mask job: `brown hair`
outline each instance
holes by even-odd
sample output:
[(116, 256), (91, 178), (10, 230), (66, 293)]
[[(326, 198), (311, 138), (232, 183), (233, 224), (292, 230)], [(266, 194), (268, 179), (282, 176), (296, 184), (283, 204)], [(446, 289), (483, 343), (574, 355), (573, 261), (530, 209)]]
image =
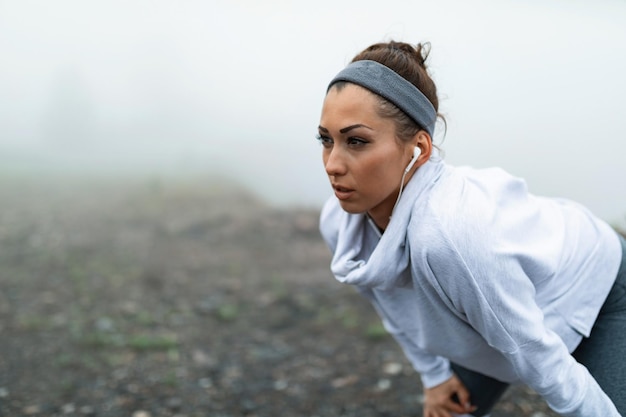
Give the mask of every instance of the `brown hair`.
[[(413, 45), (402, 42), (391, 41), (386, 43), (377, 43), (368, 47), (355, 56), (351, 61), (370, 60), (375, 61), (391, 69), (411, 83), (421, 91), (432, 104), (439, 118), (445, 123), (445, 119), (438, 112), (439, 103), (436, 86), (429, 73), (425, 62), (430, 52), (430, 43)], [(381, 117), (394, 119), (396, 127), (396, 136), (402, 141), (410, 141), (417, 132), (424, 129), (420, 126), (395, 105), (381, 97), (377, 96), (380, 103), (378, 112)], [(335, 84), (339, 89), (343, 88), (342, 83)]]

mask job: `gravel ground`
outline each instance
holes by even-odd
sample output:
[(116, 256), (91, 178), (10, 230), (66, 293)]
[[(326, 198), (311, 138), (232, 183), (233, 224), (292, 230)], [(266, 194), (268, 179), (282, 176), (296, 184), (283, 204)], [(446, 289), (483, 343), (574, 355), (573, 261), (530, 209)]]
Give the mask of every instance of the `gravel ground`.
[[(348, 287), (337, 284), (328, 271), (330, 256), (317, 231), (317, 210), (272, 208), (232, 186), (203, 178), (180, 180), (75, 180), (52, 178), (44, 180), (0, 178), (0, 416), (199, 416), (304, 416), (315, 417), (421, 416), (421, 382), (393, 340), (384, 331), (369, 304)], [(494, 417), (554, 417), (540, 398), (524, 386), (511, 389), (494, 413)]]

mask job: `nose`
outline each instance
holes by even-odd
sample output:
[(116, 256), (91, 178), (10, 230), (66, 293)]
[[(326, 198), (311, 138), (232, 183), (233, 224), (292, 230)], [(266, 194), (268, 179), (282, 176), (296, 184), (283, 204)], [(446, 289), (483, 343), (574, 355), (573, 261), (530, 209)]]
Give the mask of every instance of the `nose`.
[(324, 152), (324, 165), (328, 176), (339, 176), (344, 175), (347, 171), (347, 167), (343, 156), (339, 147), (334, 146), (330, 149), (326, 149)]

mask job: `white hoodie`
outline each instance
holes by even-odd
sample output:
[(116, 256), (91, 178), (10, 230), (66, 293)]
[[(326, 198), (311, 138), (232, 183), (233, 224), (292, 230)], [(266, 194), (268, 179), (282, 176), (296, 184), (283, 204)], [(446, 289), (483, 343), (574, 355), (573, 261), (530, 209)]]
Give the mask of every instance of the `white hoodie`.
[(322, 209), (320, 231), (333, 253), (331, 270), (339, 281), (357, 286), (373, 303), (388, 329), (398, 341), (427, 387), (438, 385), (451, 376), (449, 361), (508, 383), (523, 382), (535, 389), (558, 414), (571, 417), (620, 416), (613, 404), (586, 369), (570, 356), (584, 335), (588, 337), (600, 309), (614, 282), (621, 259), (621, 244), (614, 230), (583, 207), (571, 201), (538, 197), (528, 193), (525, 182), (497, 169), (476, 170), (449, 166), (436, 156), (420, 167), (409, 182), (384, 234), (377, 233), (364, 214), (350, 214), (342, 210), (337, 199), (332, 196)]

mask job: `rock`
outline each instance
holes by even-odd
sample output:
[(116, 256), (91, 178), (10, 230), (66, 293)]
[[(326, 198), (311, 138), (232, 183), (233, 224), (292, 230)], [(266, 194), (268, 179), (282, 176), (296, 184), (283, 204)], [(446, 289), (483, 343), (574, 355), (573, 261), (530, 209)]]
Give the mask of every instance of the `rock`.
[(213, 358), (200, 349), (195, 349), (192, 353), (192, 359), (195, 365), (202, 368), (210, 368), (214, 366), (216, 362)]
[(202, 388), (207, 389), (212, 387), (213, 385), (213, 383), (211, 379), (209, 378), (202, 378), (198, 380), (198, 385)]
[(24, 415), (35, 415), (40, 413), (41, 411), (41, 407), (37, 405), (29, 405), (31, 406), (27, 406), (22, 410)]
[(391, 362), (384, 365), (383, 370), (384, 373), (388, 375), (397, 375), (401, 373), (403, 369), (403, 366), (399, 363), (395, 362)]
[(151, 414), (148, 412), (143, 410), (139, 410), (132, 413), (132, 417), (151, 417)]
[(112, 332), (114, 329), (114, 324), (113, 320), (108, 317), (100, 317), (96, 322), (96, 328), (98, 331), (105, 332)]
[(386, 391), (390, 389), (392, 385), (392, 384), (391, 380), (387, 379), (382, 379), (378, 381), (376, 389), (379, 391)]
[(80, 413), (87, 416), (91, 416), (96, 414), (94, 408), (90, 406), (84, 406), (80, 407)]
[(288, 383), (287, 381), (283, 379), (279, 379), (279, 380), (274, 381), (274, 389), (278, 391), (282, 391), (284, 390), (288, 387)]
[(332, 387), (335, 388), (342, 388), (353, 384), (357, 382), (359, 378), (355, 375), (350, 375), (343, 377), (334, 379), (331, 383)]

